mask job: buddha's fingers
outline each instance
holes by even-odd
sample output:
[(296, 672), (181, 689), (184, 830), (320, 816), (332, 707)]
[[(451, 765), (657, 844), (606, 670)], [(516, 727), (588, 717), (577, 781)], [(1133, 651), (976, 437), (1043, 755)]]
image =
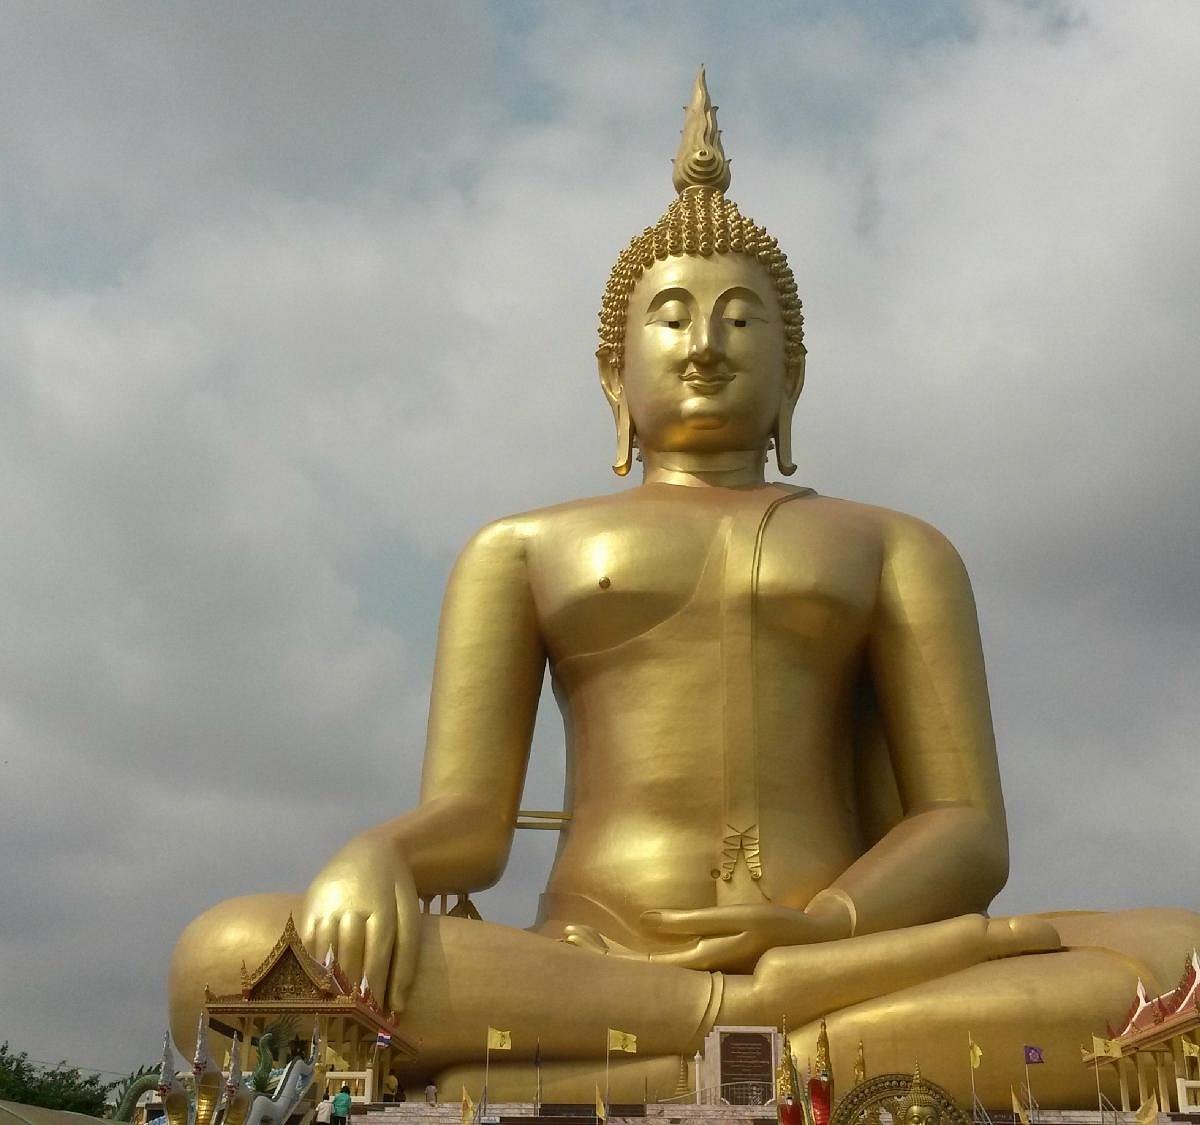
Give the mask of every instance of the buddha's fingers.
[(395, 888), (395, 911), (394, 923), (390, 928), (383, 924), (376, 933), (368, 935), (372, 940), (368, 953), (371, 963), (382, 962), (384, 969), (380, 981), (387, 980), (387, 1006), (397, 1012), (405, 1010), (407, 995), (415, 974), (420, 942), (419, 933), (421, 922), (420, 907), (411, 873), (406, 868), (403, 879), (398, 877)]
[(365, 919), (363, 938), (363, 977), (368, 983), (375, 998), (391, 1007), (399, 1009), (403, 1006), (395, 1001), (389, 984), (394, 952), (401, 953), (396, 947), (397, 926), (395, 914), (374, 913)]
[[(346, 912), (341, 918), (338, 928), (338, 937), (335, 955), (340, 966), (349, 973), (353, 974), (352, 984), (360, 982), (360, 972), (365, 974), (364, 955), (366, 940), (366, 917), (356, 912)], [(368, 980), (368, 984), (375, 984)]]
[(654, 963), (690, 969), (739, 973), (750, 973), (762, 954), (761, 938), (743, 931), (742, 933), (699, 938), (693, 943), (679, 950), (651, 953), (648, 959)]
[(322, 960), (331, 949), (336, 957), (337, 951), (338, 919), (334, 916), (315, 916), (301, 928), (301, 936), (307, 951)]
[(732, 1016), (746, 1004), (759, 1011), (785, 1012), (790, 1020), (803, 1022), (834, 1010), (932, 980), (988, 960), (1022, 954), (1046, 952), (1061, 948), (1055, 929), (1038, 919), (988, 919), (982, 915), (968, 915), (906, 929), (811, 945), (773, 949), (762, 955), (748, 988), (736, 988), (729, 997)]

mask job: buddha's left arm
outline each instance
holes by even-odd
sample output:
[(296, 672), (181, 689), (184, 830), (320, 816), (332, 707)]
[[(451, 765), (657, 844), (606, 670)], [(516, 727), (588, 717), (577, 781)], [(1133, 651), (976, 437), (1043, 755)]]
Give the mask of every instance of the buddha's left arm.
[(884, 528), (884, 556), (868, 657), (905, 817), (833, 883), (833, 892), (818, 897), (826, 907), (847, 895), (856, 916), (856, 933), (889, 930), (986, 909), (1008, 877), (1008, 841), (975, 602), (963, 563), (949, 542), (935, 529), (909, 517), (890, 517)]

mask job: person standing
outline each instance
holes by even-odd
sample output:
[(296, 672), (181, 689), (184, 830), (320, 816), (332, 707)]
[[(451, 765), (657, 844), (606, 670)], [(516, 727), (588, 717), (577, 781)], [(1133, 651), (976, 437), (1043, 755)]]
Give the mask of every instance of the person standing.
[(331, 1096), (327, 1087), (322, 1098), (322, 1100), (317, 1105), (315, 1113), (315, 1119), (318, 1125), (331, 1125), (332, 1105)]
[(351, 1097), (348, 1085), (343, 1085), (340, 1091), (333, 1097), (332, 1102), (331, 1125), (347, 1125), (351, 1107)]

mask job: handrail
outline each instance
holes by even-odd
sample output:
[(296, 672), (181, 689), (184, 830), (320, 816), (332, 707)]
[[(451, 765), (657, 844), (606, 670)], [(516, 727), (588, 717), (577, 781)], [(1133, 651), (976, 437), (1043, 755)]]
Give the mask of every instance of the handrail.
[(530, 829), (560, 831), (572, 818), (572, 814), (564, 811), (532, 810), (519, 810), (517, 816), (515, 827), (519, 829)]
[[(775, 1104), (776, 1099), (773, 1081), (754, 1082), (750, 1081), (728, 1082), (659, 1099), (656, 1104), (689, 1103), (708, 1105), (720, 1105), (767, 1106)], [(759, 1101), (734, 1102), (724, 1096), (725, 1092), (744, 1091), (763, 1095)]]
[(986, 1108), (976, 1095), (973, 1099), (972, 1114), (972, 1121), (973, 1125), (992, 1125), (992, 1120)]

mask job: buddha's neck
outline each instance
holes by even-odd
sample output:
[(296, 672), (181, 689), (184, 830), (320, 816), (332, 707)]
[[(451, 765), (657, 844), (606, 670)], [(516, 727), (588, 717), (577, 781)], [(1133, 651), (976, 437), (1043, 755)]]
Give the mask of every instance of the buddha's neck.
[(644, 484), (661, 483), (697, 487), (733, 487), (760, 484), (764, 483), (765, 450), (760, 449), (708, 453), (643, 451)]

